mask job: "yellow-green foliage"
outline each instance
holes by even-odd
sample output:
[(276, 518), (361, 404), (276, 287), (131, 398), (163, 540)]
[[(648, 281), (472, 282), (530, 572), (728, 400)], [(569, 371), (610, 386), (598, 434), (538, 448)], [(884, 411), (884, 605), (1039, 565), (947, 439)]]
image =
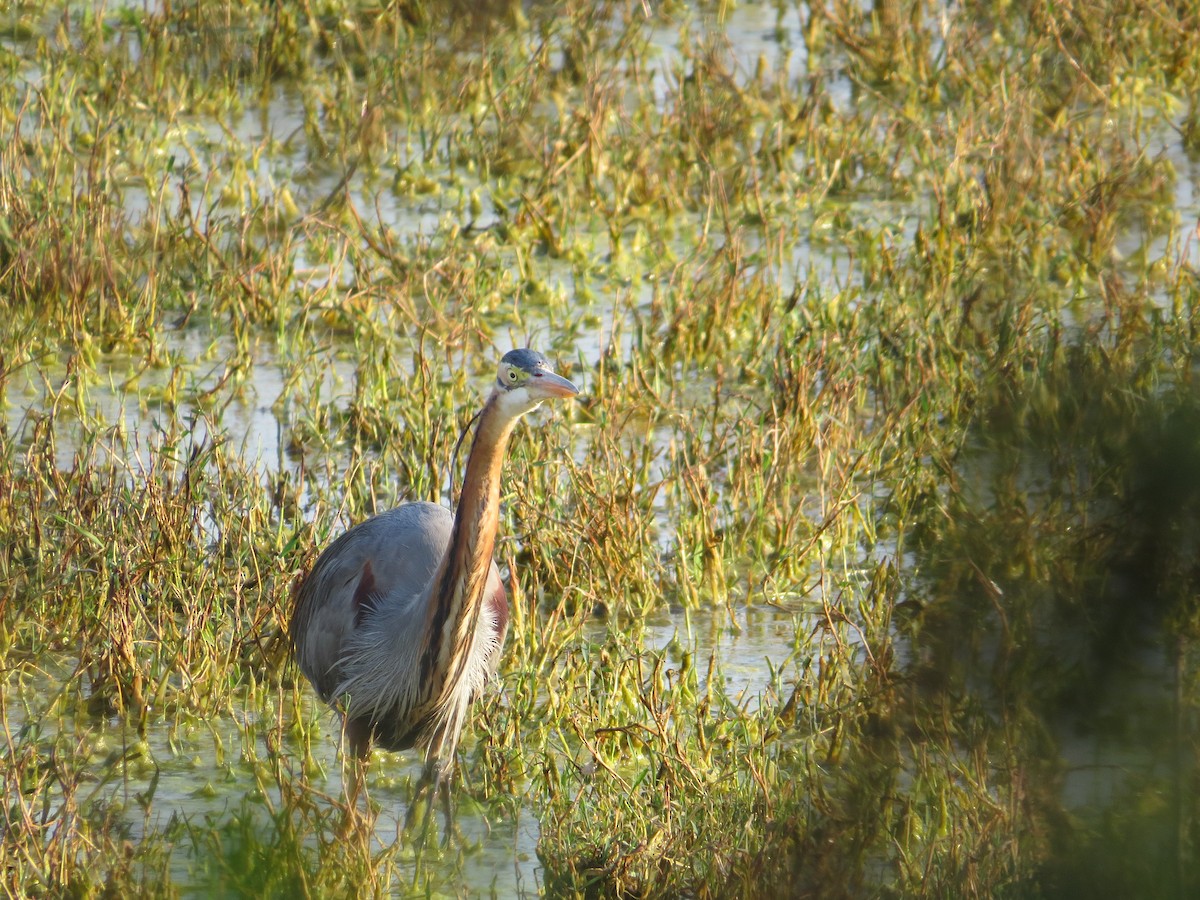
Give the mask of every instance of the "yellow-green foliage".
[[(358, 1), (98, 3), (49, 0), (0, 9), (0, 782), (0, 882), (9, 896), (547, 894), (567, 896), (1189, 896), (1200, 890), (1197, 691), (1200, 565), (1200, 399), (1196, 393), (1200, 13), (1185, 4), (1087, 0), (1059, 3), (362, 2)], [(498, 687), (472, 709), (454, 791), (458, 831), (443, 849), (414, 842), (402, 830), (417, 761), (379, 752), (357, 807), (343, 791), (335, 723), (288, 660), (286, 629), (294, 582), (340, 529), (405, 498), (448, 501), (452, 451), (502, 351), (535, 345), (585, 389), (581, 400), (521, 426), (506, 464), (500, 544), (514, 619)]]

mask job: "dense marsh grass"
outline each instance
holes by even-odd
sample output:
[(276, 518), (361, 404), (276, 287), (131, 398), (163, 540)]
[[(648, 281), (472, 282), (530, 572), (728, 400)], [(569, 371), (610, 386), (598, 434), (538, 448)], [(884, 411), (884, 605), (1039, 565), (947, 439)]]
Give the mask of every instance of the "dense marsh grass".
[[(542, 892), (566, 896), (1191, 896), (1200, 886), (1197, 765), (1200, 410), (1196, 389), (1200, 12), (1187, 4), (1084, 0), (1054, 4), (825, 3), (198, 3), (22, 3), (0, 11), (0, 772), (0, 878), (9, 896), (339, 896)], [(294, 582), (340, 529), (403, 499), (449, 500), (451, 451), (502, 351), (529, 343), (552, 355), (586, 397), (519, 430), (506, 470), (499, 560), (508, 573), (514, 625), (497, 689), (475, 706), (460, 752), (459, 832), (444, 848), (416, 847), (402, 828), (416, 761), (376, 753), (366, 803), (347, 807), (334, 725), (288, 659), (285, 630)]]

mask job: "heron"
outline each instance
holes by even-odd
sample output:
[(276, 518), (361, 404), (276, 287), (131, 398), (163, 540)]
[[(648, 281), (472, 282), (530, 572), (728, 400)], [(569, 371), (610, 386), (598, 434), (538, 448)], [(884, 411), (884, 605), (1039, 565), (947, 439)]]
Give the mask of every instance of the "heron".
[(579, 392), (572, 382), (554, 372), (545, 355), (527, 348), (504, 353), (491, 394), (475, 417), (477, 421), (456, 513), (430, 502), (409, 502), (367, 519), (343, 533), (325, 549), (298, 588), (289, 632), (299, 666), (322, 700), (342, 714), (344, 748), (354, 758), (364, 763), (375, 746), (395, 751), (424, 749), (425, 763), (421, 785), (446, 789), (469, 706), (496, 671), (508, 628), (508, 599), (492, 553), (498, 529), (501, 467), (508, 441), (519, 418), (548, 400), (570, 398)]

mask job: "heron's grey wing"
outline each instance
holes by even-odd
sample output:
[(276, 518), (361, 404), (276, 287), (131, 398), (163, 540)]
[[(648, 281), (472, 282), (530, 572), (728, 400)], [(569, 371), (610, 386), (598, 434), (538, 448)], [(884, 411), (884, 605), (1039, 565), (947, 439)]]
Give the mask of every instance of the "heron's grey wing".
[(368, 519), (344, 533), (323, 552), (297, 592), (296, 606), (290, 630), (299, 665), (325, 701), (330, 701), (343, 676), (339, 668), (346, 642), (367, 611), (379, 603), (407, 603), (422, 597), (448, 545), (453, 519), (448, 509), (432, 503), (418, 502), (406, 504)]

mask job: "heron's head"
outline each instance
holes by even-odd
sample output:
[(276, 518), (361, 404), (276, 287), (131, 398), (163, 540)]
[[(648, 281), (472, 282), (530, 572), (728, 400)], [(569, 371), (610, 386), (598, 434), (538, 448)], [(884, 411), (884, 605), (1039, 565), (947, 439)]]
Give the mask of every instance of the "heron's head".
[(496, 399), (504, 410), (514, 417), (525, 414), (546, 400), (571, 397), (579, 393), (578, 388), (570, 381), (554, 372), (545, 356), (537, 351), (526, 348), (512, 350), (505, 354), (500, 361), (495, 392)]

